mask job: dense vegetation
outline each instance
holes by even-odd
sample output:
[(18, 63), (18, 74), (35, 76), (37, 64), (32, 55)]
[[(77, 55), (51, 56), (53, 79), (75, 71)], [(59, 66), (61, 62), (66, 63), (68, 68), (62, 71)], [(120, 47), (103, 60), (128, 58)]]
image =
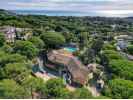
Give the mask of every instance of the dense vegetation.
[(133, 82), (129, 80), (118, 79), (114, 79), (114, 80), (109, 81), (108, 86), (109, 84), (109, 88), (106, 88), (104, 92), (105, 94), (106, 95), (110, 97), (118, 99), (123, 99), (121, 98), (125, 99), (129, 98), (133, 98), (132, 96), (133, 96), (132, 94), (133, 90)]
[[(28, 28), (32, 30), (32, 37), (26, 40), (16, 39), (14, 43), (7, 43), (4, 33), (0, 32), (0, 98), (5, 99), (12, 98), (10, 99), (29, 98), (34, 98), (37, 94), (37, 98), (62, 98), (66, 99), (73, 98), (81, 99), (90, 98), (94, 98), (91, 93), (88, 89), (82, 87), (77, 89), (73, 92), (69, 91), (66, 87), (63, 80), (59, 78), (57, 79), (51, 79), (46, 82), (43, 81), (43, 79), (38, 78), (33, 75), (32, 67), (36, 64), (37, 58), (40, 54), (44, 54), (44, 51), (47, 51), (51, 49), (56, 49), (66, 44), (73, 43), (78, 44), (79, 50), (73, 54), (78, 57), (82, 62), (86, 66), (91, 63), (96, 63), (103, 67), (96, 70), (94, 75), (96, 79), (99, 79), (100, 73), (102, 70), (105, 74), (101, 77), (105, 81), (105, 85), (101, 96), (96, 98), (133, 98), (133, 62), (125, 58), (121, 53), (116, 50), (114, 36), (122, 34), (132, 35), (133, 29), (133, 18), (115, 18), (93, 17), (53, 17), (38, 15), (19, 15), (2, 10), (0, 10), (0, 27), (7, 25), (22, 28)], [(133, 46), (132, 41), (127, 48), (126, 53), (133, 54)], [(111, 26), (115, 24), (115, 28)], [(22, 34), (21, 32), (16, 34)]]

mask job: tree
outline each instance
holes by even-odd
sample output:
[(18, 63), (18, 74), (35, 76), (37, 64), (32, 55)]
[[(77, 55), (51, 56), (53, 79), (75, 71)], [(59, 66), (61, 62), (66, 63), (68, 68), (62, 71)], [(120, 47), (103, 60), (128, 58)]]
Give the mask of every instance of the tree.
[(0, 63), (1, 67), (3, 67), (7, 64), (9, 63), (22, 62), (26, 62), (27, 61), (26, 57), (19, 54), (9, 54), (2, 51), (0, 51)]
[(65, 38), (66, 42), (68, 43), (73, 42), (75, 37), (73, 33), (64, 32), (62, 33)]
[(56, 25), (55, 31), (58, 32), (64, 32), (68, 30), (64, 27), (60, 25), (58, 25), (57, 27)]
[(102, 48), (104, 43), (103, 40), (104, 39), (98, 38), (99, 39), (95, 40), (94, 41), (92, 44), (91, 48), (94, 50), (96, 56), (99, 52), (100, 52)]
[(96, 62), (95, 61), (95, 57), (94, 50), (89, 48), (86, 50), (87, 51), (83, 53), (85, 54), (80, 55), (80, 59), (82, 60), (83, 64), (88, 65), (90, 63)]
[(5, 79), (1, 81), (0, 82), (0, 98), (3, 99), (22, 99), (23, 97), (23, 99), (28, 97), (28, 92), (24, 90), (24, 88), (17, 84), (14, 80)]
[(17, 41), (14, 46), (14, 50), (16, 53), (23, 54), (21, 55), (27, 56), (27, 58), (31, 59), (37, 55), (39, 50), (30, 42), (28, 41)]
[(72, 93), (74, 94), (72, 94), (74, 99), (88, 99), (92, 98), (92, 96), (90, 92), (85, 88), (78, 88), (80, 89), (75, 89), (77, 90)]
[(5, 37), (3, 33), (0, 33), (0, 47), (4, 45), (5, 39)]
[(80, 45), (83, 47), (87, 47), (88, 45), (88, 33), (87, 32), (84, 32), (80, 33), (80, 37), (79, 35), (80, 41)]
[(28, 40), (34, 44), (36, 48), (41, 49), (43, 49), (45, 47), (45, 43), (38, 37), (33, 37)]
[(0, 50), (1, 50), (7, 53), (12, 53), (13, 51), (13, 49), (10, 45), (6, 44), (3, 46), (2, 46)]
[(99, 97), (94, 97), (94, 99), (111, 99), (111, 98), (104, 96), (97, 96)]
[(113, 79), (115, 80), (110, 80), (108, 84), (108, 88), (105, 88), (104, 92), (103, 92), (105, 96), (106, 96), (117, 99), (128, 99), (133, 97), (133, 93), (132, 95), (133, 91), (133, 82), (129, 80), (119, 79)]
[(123, 58), (117, 51), (111, 50), (105, 50), (101, 53), (103, 54), (111, 61), (112, 60), (116, 60), (123, 59)]
[(112, 45), (107, 43), (103, 45), (103, 50), (115, 50), (115, 47)]
[(128, 53), (132, 55), (133, 55), (133, 45), (129, 45), (127, 48)]
[(26, 78), (22, 81), (21, 85), (26, 89), (24, 90), (28, 91), (31, 96), (32, 99), (34, 95), (32, 94), (34, 93), (38, 93), (40, 96), (40, 98), (46, 98), (45, 95), (45, 91), (44, 93), (45, 87), (45, 85), (43, 80), (42, 79), (31, 76), (27, 76), (29, 77), (24, 77)]
[(41, 38), (44, 42), (45, 44), (46, 42), (46, 46), (49, 48), (54, 48), (64, 44), (65, 43), (65, 39), (60, 33), (50, 32), (49, 33), (45, 33), (41, 35)]
[(111, 69), (112, 73), (118, 77), (125, 78), (126, 79), (133, 80), (133, 67), (132, 69), (133, 65), (133, 62), (132, 61), (122, 60), (112, 60), (111, 62), (110, 60), (109, 67)]
[(70, 91), (68, 89), (64, 88), (60, 90), (60, 96), (56, 98), (63, 99), (72, 99), (72, 95)]
[(50, 79), (52, 80), (48, 80), (45, 85), (46, 87), (45, 86), (45, 91), (47, 98), (64, 98), (68, 97), (68, 93), (69, 94), (67, 90), (66, 91), (65, 86), (62, 79)]
[(42, 32), (41, 29), (33, 29), (33, 35), (36, 36), (41, 36), (39, 35), (43, 33)]
[(28, 69), (28, 65), (23, 63), (11, 63), (13, 64), (8, 64), (5, 66), (3, 71), (4, 75), (2, 75), (6, 78), (10, 79), (14, 79), (15, 81), (20, 83), (21, 82), (25, 79), (25, 77), (29, 76), (31, 72), (31, 71), (32, 70)]

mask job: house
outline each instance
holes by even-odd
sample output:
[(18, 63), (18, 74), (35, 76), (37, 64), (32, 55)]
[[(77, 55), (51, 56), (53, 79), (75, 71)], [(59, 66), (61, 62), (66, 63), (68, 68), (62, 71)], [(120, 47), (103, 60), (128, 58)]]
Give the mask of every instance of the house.
[(16, 31), (15, 27), (8, 26), (4, 26), (0, 28), (0, 32), (3, 32), (5, 34), (5, 38), (7, 43), (13, 43), (15, 41), (16, 35)]
[(88, 82), (89, 77), (87, 76), (89, 76), (89, 72), (88, 68), (83, 65), (79, 60), (70, 53), (62, 49), (60, 50), (54, 50), (48, 53), (47, 56), (47, 63), (45, 64), (46, 66), (55, 70), (62, 76), (63, 76), (63, 77), (68, 83), (72, 84), (74, 83), (82, 85), (86, 85)]
[(110, 26), (113, 28), (111, 29), (116, 30), (114, 29), (118, 26), (115, 24), (114, 24)]
[(127, 54), (127, 58), (132, 61), (133, 61), (133, 55), (131, 55)]
[(6, 34), (6, 41), (9, 43), (14, 43), (16, 36), (16, 31), (14, 27), (11, 27), (7, 28), (7, 30), (5, 36)]
[(115, 36), (114, 38), (116, 41), (121, 40), (129, 41), (133, 39), (133, 37), (128, 35), (118, 35), (120, 36)]
[(113, 38), (117, 41), (116, 46), (118, 51), (121, 50), (125, 50), (127, 48), (128, 44), (129, 41), (132, 40), (132, 37), (128, 35), (118, 35), (120, 36), (116, 36)]
[(32, 33), (31, 29), (27, 28), (16, 28), (17, 34), (17, 39), (24, 40), (28, 40), (30, 37), (31, 39)]
[(125, 50), (127, 48), (128, 44), (128, 42), (122, 39), (120, 39), (116, 42), (118, 43), (116, 45), (118, 49), (118, 46), (121, 50)]
[(32, 30), (29, 28), (18, 28), (10, 26), (2, 26), (4, 27), (0, 27), (0, 32), (3, 32), (5, 34), (6, 42), (11, 43), (12, 43), (16, 40), (14, 39), (26, 40), (30, 38), (31, 38), (32, 34)]
[(21, 39), (26, 40), (27, 40), (32, 37), (32, 31), (29, 31), (25, 32), (25, 33), (21, 38)]

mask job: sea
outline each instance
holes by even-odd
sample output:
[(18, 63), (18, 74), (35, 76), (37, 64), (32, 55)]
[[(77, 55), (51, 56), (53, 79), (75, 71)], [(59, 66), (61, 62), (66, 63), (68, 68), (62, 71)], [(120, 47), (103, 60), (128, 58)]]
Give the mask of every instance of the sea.
[(41, 15), (54, 16), (96, 16), (96, 13), (90, 11), (89, 13), (78, 12), (68, 11), (55, 11), (41, 10), (10, 10), (13, 12), (20, 15)]

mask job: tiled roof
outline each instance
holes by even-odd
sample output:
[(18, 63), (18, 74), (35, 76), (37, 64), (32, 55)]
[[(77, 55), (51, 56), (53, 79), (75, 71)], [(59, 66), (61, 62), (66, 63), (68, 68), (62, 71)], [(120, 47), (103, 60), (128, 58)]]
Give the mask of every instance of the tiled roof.
[(56, 50), (56, 51), (49, 52), (48, 54), (48, 58), (51, 62), (55, 63), (64, 64), (66, 67), (67, 65), (67, 68), (71, 74), (73, 78), (74, 81), (79, 83), (81, 84), (85, 84), (85, 82), (86, 82), (88, 78), (89, 70), (86, 68), (88, 67), (86, 67), (75, 57), (68, 53), (69, 54), (64, 54), (62, 49), (61, 51)]
[(73, 78), (75, 82), (77, 82), (81, 84), (85, 84), (88, 79), (89, 70), (78, 60), (74, 58), (71, 58), (69, 61), (68, 65), (67, 66), (68, 69), (72, 75)]
[(48, 53), (48, 55), (47, 55), (49, 60), (52, 62), (56, 63), (60, 63), (65, 65), (68, 64), (68, 63), (70, 59), (70, 57), (68, 57), (68, 56), (55, 51), (51, 51), (53, 52)]

